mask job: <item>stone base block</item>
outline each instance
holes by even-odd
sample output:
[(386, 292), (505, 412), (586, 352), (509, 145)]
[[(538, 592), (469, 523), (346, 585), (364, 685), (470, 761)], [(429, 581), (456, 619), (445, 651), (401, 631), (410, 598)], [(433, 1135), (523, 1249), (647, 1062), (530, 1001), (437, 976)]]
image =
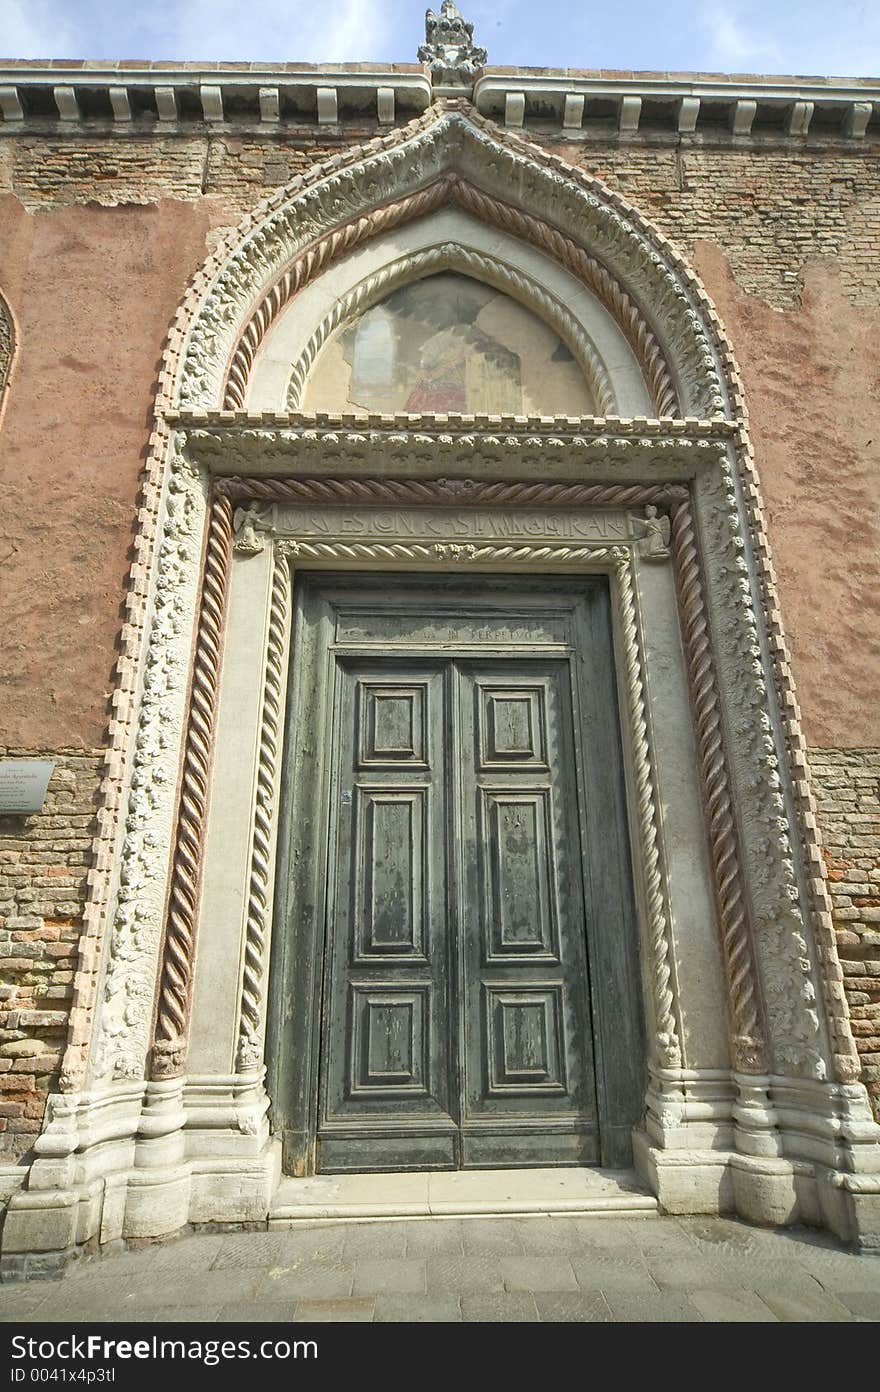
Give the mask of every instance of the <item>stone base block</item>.
[(639, 1131), (633, 1133), (633, 1154), (636, 1171), (655, 1194), (662, 1210), (671, 1214), (721, 1214), (735, 1211), (733, 1184), (729, 1166), (729, 1153), (721, 1151), (666, 1150), (655, 1147), (646, 1133)]
[(164, 1171), (135, 1171), (129, 1175), (125, 1200), (122, 1236), (126, 1238), (146, 1238), (167, 1236), (175, 1232), (188, 1222), (191, 1187), (191, 1173), (189, 1167), (182, 1165), (179, 1169)]
[(729, 1158), (737, 1215), (758, 1225), (780, 1227), (800, 1224), (819, 1226), (821, 1222), (816, 1191), (816, 1183), (812, 1168), (777, 1159), (734, 1154)]
[(101, 1184), (93, 1184), (80, 1191), (60, 1190), (18, 1190), (11, 1198), (3, 1221), (0, 1273), (4, 1279), (21, 1274), (50, 1276), (57, 1273), (97, 1233), (101, 1202)]

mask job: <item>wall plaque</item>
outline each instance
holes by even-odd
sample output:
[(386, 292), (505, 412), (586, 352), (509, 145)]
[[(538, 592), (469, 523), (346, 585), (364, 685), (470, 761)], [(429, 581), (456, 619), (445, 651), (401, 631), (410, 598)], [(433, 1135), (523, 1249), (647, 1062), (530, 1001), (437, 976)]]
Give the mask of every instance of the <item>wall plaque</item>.
[(0, 815), (24, 815), (41, 811), (46, 794), (48, 783), (56, 763), (50, 760), (0, 760)]

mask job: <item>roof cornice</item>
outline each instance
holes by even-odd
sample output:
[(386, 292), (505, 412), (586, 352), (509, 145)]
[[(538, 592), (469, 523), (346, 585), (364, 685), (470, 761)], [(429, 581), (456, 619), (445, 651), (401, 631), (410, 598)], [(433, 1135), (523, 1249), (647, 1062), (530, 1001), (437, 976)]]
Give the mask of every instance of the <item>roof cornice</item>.
[(470, 98), (479, 112), (512, 127), (539, 125), (561, 130), (568, 137), (662, 131), (680, 134), (780, 135), (797, 139), (816, 135), (850, 140), (880, 133), (880, 79), (620, 72), (484, 67), (469, 86), (439, 89), (426, 65), (190, 63), (23, 61), (0, 64), (0, 134), (18, 130), (69, 131), (85, 126), (159, 132), (192, 127), (260, 127), (268, 132), (283, 125), (342, 125), (353, 122), (392, 125), (426, 109), (439, 94)]

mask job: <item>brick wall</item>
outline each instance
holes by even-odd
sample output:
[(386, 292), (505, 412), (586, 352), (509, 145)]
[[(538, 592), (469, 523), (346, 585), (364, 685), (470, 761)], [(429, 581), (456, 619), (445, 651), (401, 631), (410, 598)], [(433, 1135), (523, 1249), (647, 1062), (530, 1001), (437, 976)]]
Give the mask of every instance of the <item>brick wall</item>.
[(862, 1059), (863, 1077), (880, 1122), (880, 750), (839, 750), (813, 749), (809, 755), (822, 828), (838, 946), (857, 1046)]
[(871, 150), (845, 151), (840, 148), (747, 150), (694, 146), (669, 149), (618, 147), (607, 150), (565, 149), (566, 157), (620, 191), (687, 253), (702, 238), (722, 245), (739, 286), (778, 308), (794, 308), (801, 302), (803, 267), (808, 259), (821, 258), (833, 261), (854, 304), (880, 304), (880, 161)]
[(130, 203), (143, 204), (166, 198), (189, 201), (217, 195), (229, 203), (235, 220), (253, 207), (255, 200), (347, 147), (386, 132), (376, 127), (353, 130), (335, 141), (325, 135), (318, 141), (314, 128), (300, 135), (278, 139), (252, 139), (230, 136), (140, 136), (124, 140), (79, 134), (73, 141), (33, 135), (0, 141), (0, 189), (14, 193), (28, 210), (94, 202), (108, 206)]
[[(529, 137), (618, 189), (686, 251), (702, 238), (723, 246), (740, 287), (779, 308), (794, 308), (801, 302), (803, 265), (812, 257), (833, 261), (855, 305), (876, 305), (880, 298), (880, 161), (871, 143), (855, 148), (832, 140), (811, 145), (711, 142), (703, 138), (578, 143), (530, 129)], [(269, 137), (140, 134), (126, 139), (78, 132), (74, 139), (24, 135), (0, 140), (0, 192), (12, 192), (30, 210), (74, 204), (143, 204), (166, 198), (193, 201), (209, 195), (227, 203), (231, 223), (253, 207), (254, 200), (349, 146), (388, 132), (367, 124), (335, 137), (308, 127)]]
[(1, 757), (51, 757), (57, 760), (42, 813), (29, 817), (0, 817), (0, 1159), (8, 1161), (25, 1153), (40, 1129), (47, 1096), (56, 1084), (65, 1038), (94, 824), (102, 758), (99, 752), (64, 752), (53, 755), (2, 749)]

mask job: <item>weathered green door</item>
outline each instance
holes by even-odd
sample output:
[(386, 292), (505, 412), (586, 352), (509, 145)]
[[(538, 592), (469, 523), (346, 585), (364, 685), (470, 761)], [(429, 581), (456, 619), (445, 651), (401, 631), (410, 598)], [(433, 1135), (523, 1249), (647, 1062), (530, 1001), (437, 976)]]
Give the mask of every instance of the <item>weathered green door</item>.
[[(405, 591), (386, 577), (382, 592), (324, 594), (324, 620), (300, 629), (302, 646), (314, 645), (313, 677), (301, 673), (298, 716), (322, 794), (300, 802), (308, 830), (294, 817), (294, 855), (316, 861), (312, 939), (321, 961), (302, 961), (309, 939), (300, 930), (299, 996), (307, 1009), (306, 976), (320, 1023), (311, 1044), (292, 1010), (287, 1046), (311, 1051), (315, 1062), (299, 1104), (313, 1119), (287, 1136), (291, 1168), (330, 1171), (624, 1163), (640, 1056), (632, 935), (608, 945), (592, 880), (625, 845), (610, 652), (583, 651), (596, 624), (585, 611), (585, 598), (603, 609), (601, 581), (549, 610), (525, 599), (511, 582), (492, 582), (490, 613), (461, 585), (427, 613), (410, 581)], [(623, 973), (606, 991), (608, 1001), (630, 1001), (630, 1026), (604, 1021), (609, 1043), (597, 1075), (595, 1014), (596, 974)], [(632, 920), (628, 892), (609, 916), (610, 926)], [(601, 1111), (619, 1111), (600, 1144)], [(621, 1038), (633, 1057), (615, 1065)]]

